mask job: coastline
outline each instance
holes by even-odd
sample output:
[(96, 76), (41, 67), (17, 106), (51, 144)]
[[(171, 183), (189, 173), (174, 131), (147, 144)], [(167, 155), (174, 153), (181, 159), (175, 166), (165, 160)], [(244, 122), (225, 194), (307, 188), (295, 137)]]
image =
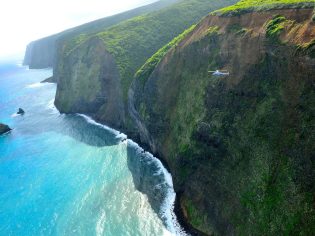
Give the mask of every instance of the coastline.
[[(175, 192), (176, 195), (175, 200), (173, 204), (173, 212), (175, 215), (178, 223), (187, 235), (192, 236), (209, 236), (191, 226), (188, 221), (183, 212), (181, 207), (180, 200), (181, 193), (179, 192)], [(159, 160), (162, 164), (163, 166), (168, 172), (172, 176), (168, 163), (166, 162), (164, 158), (157, 154), (154, 154), (154, 157)], [(152, 155), (149, 149), (148, 150), (142, 147), (146, 147), (149, 146), (143, 143), (139, 140), (138, 140), (134, 136), (132, 140), (138, 144), (140, 148), (146, 152), (151, 154)]]

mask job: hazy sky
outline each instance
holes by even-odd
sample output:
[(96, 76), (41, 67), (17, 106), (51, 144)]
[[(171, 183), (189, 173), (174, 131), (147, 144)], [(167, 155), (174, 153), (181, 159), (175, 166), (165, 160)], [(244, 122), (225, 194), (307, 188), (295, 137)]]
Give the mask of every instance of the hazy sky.
[(56, 33), (71, 27), (120, 12), (157, 1), (158, 0), (4, 0), (1, 2), (0, 15), (0, 30), (1, 34), (0, 39), (0, 58), (7, 57), (11, 55), (24, 53), (25, 48), (28, 43), (36, 39)]

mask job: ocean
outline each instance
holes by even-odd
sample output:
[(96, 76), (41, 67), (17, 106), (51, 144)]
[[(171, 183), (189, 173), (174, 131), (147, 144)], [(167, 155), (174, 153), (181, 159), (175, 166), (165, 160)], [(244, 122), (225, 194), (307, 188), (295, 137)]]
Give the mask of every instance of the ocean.
[[(9, 125), (13, 130), (9, 133), (0, 137), (0, 235), (104, 235), (109, 236), (132, 235), (186, 235), (177, 222), (173, 210), (173, 205), (175, 198), (171, 176), (159, 161), (150, 154), (145, 152), (135, 143), (119, 132), (108, 127), (98, 124), (88, 117), (80, 114), (68, 115), (60, 114), (54, 106), (54, 98), (56, 90), (56, 84), (39, 83), (52, 75), (52, 69), (30, 70), (14, 62), (0, 62), (0, 122)], [(20, 107), (26, 111), (23, 116), (15, 114)]]

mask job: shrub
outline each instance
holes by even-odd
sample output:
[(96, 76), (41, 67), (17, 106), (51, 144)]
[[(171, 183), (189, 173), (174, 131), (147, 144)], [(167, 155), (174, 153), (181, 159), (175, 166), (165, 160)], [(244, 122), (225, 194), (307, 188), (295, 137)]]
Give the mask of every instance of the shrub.
[(276, 16), (266, 24), (266, 37), (272, 40), (273, 41), (279, 41), (278, 37), (280, 34), (284, 29), (284, 23), (286, 22), (286, 18), (283, 16), (277, 15), (279, 16)]

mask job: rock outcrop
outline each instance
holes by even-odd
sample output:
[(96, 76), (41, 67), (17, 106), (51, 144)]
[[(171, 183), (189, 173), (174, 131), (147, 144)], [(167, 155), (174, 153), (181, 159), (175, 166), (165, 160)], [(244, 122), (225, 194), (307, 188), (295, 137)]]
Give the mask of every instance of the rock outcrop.
[(7, 125), (0, 123), (0, 135), (2, 135), (9, 132), (10, 130), (11, 132), (11, 128)]
[(25, 111), (21, 108), (19, 108), (17, 112), (18, 115), (24, 115), (25, 113)]
[(43, 83), (57, 83), (56, 79), (54, 79), (56, 78), (52, 76), (40, 82)]

